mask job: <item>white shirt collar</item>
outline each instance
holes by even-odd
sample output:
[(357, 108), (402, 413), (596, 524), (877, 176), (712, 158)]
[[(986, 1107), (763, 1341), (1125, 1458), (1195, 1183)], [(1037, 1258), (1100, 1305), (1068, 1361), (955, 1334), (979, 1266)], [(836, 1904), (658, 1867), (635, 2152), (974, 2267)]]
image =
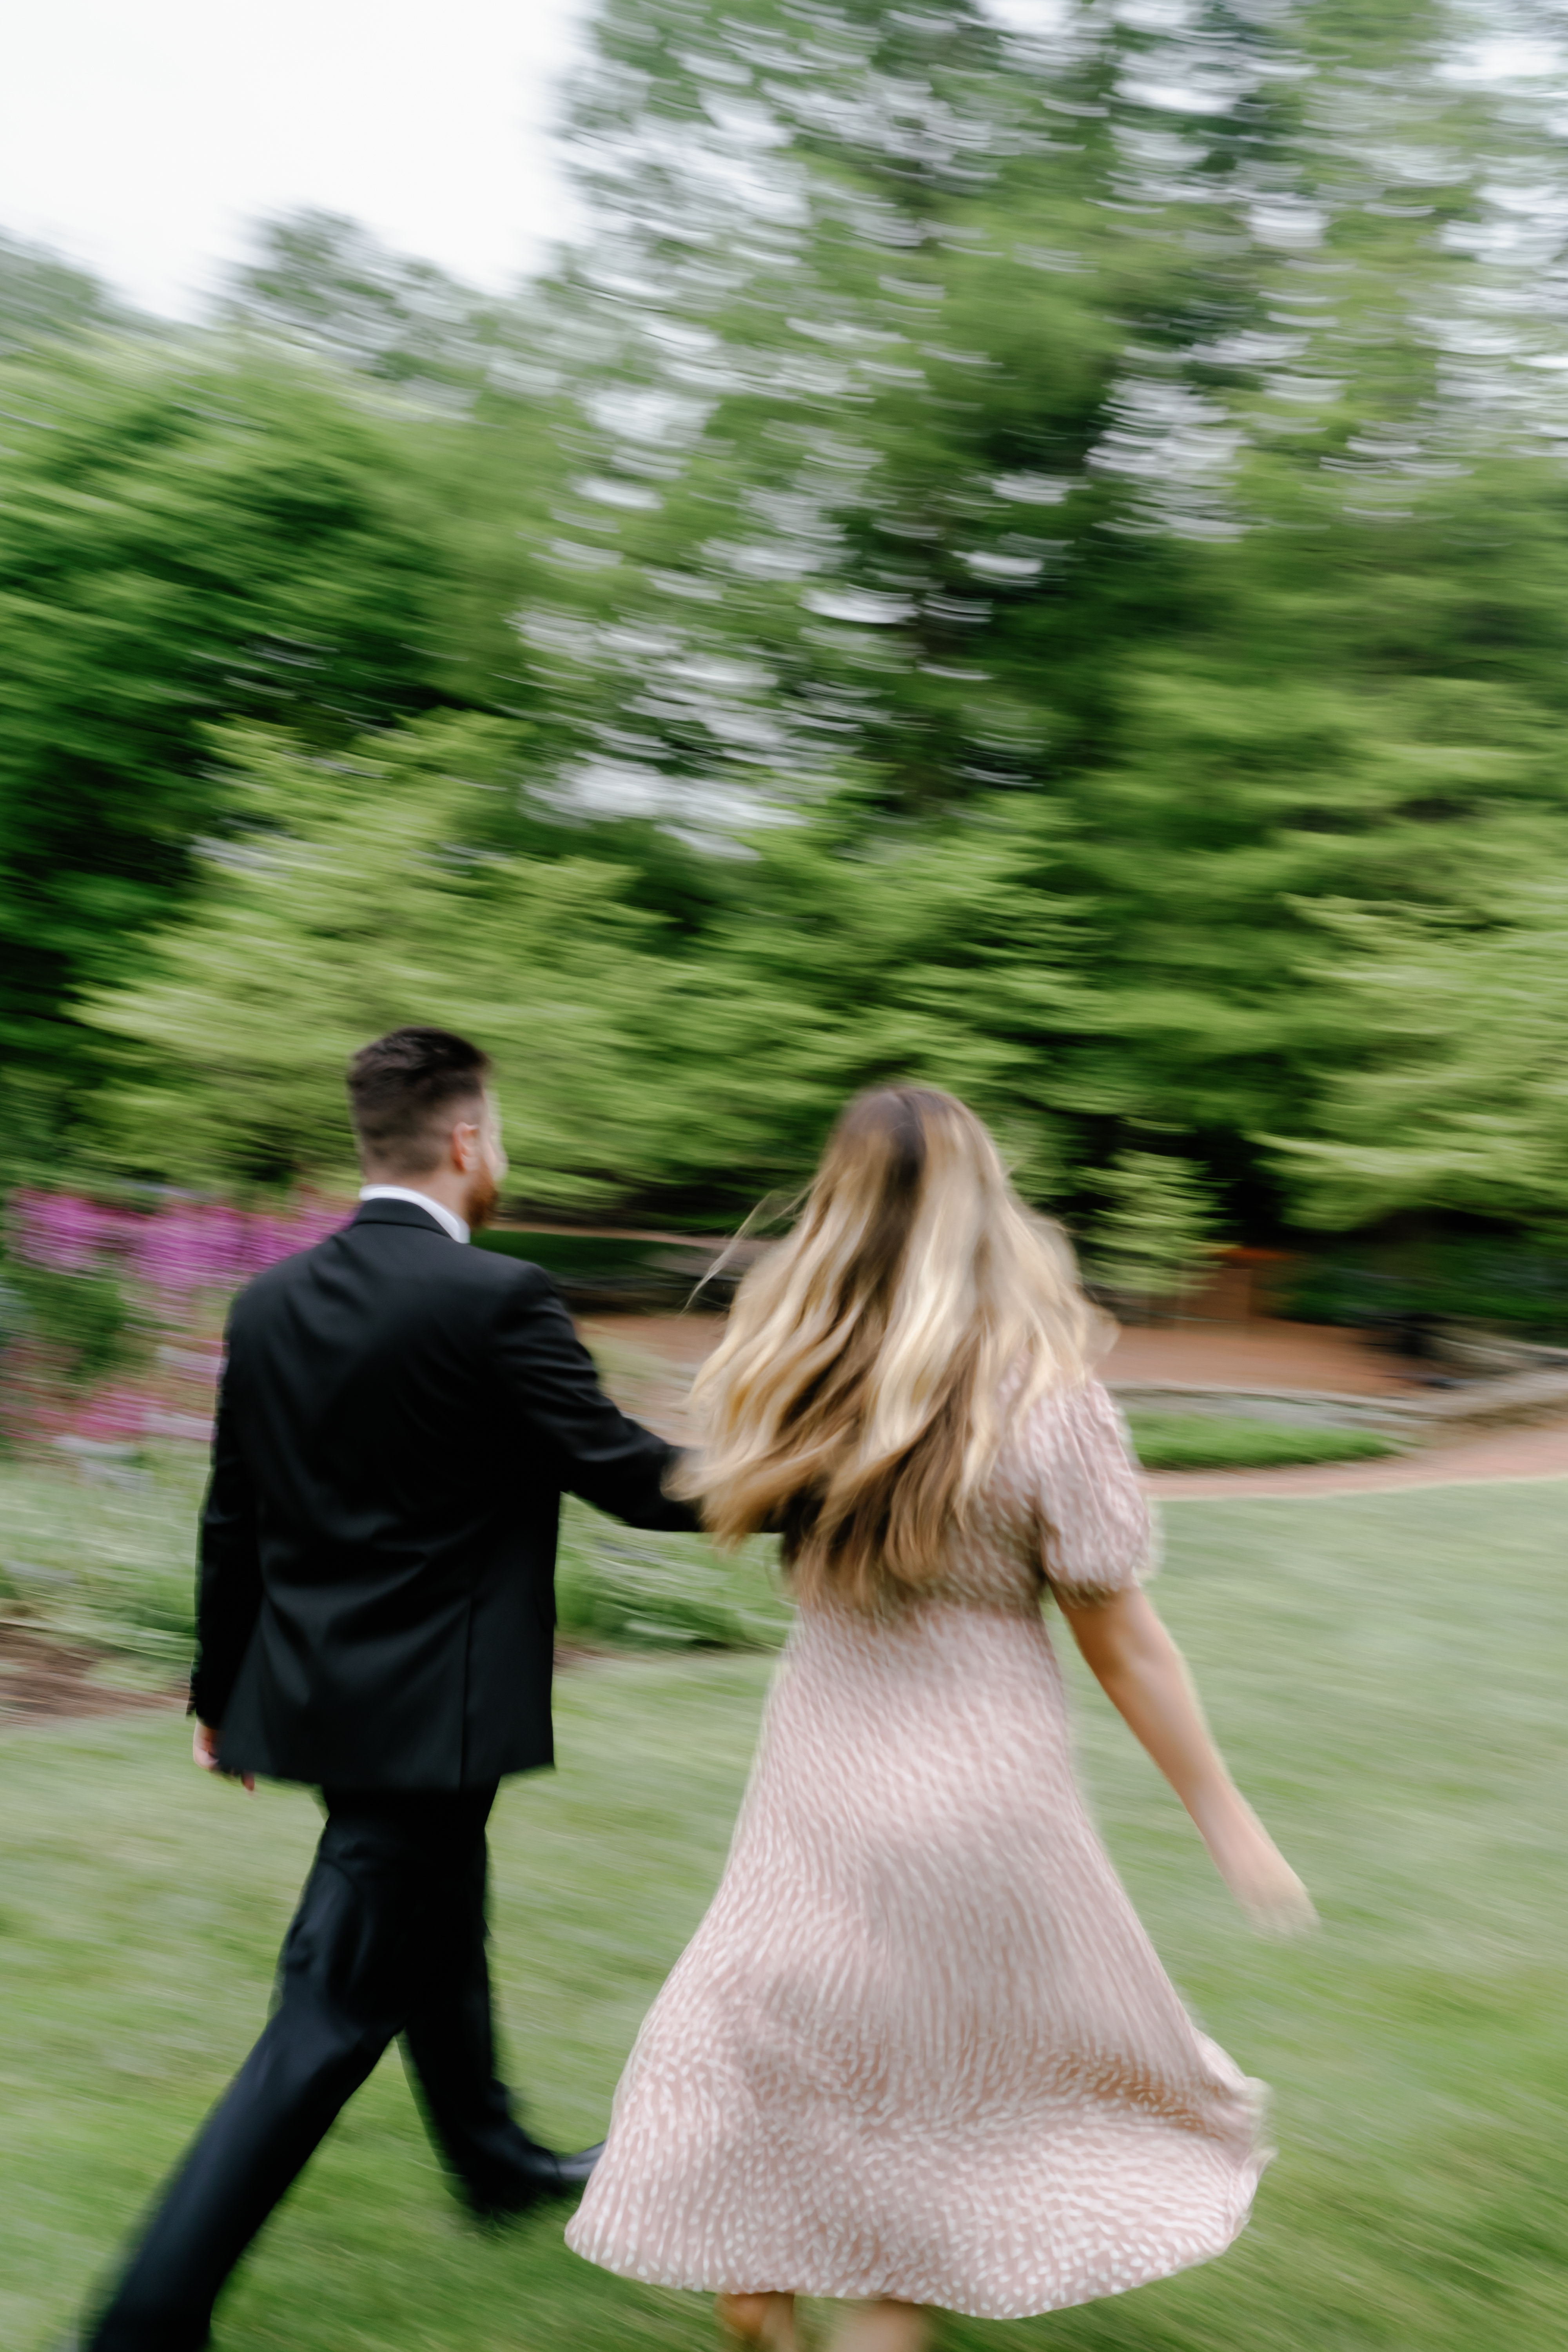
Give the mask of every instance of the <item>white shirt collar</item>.
[(369, 1184), (362, 1187), (359, 1197), (362, 1202), (379, 1200), (395, 1200), (416, 1205), (436, 1218), (454, 1241), (466, 1244), (470, 1239), (470, 1228), (463, 1219), (443, 1203), (416, 1189), (390, 1184)]

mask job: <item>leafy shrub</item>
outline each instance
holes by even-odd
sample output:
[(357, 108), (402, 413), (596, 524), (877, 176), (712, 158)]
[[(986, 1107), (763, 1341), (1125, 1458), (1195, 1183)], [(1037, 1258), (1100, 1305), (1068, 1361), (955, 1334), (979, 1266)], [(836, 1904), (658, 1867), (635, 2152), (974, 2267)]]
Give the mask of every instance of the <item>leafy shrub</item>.
[(1085, 1262), (1088, 1277), (1125, 1312), (1150, 1309), (1180, 1297), (1213, 1254), (1216, 1217), (1200, 1173), (1190, 1162), (1173, 1156), (1130, 1150), (1088, 1180), (1090, 1187), (1109, 1203), (1096, 1222)]
[(1422, 1352), (1425, 1327), (1451, 1321), (1512, 1329), (1540, 1340), (1568, 1340), (1568, 1239), (1555, 1244), (1495, 1235), (1440, 1238), (1401, 1244), (1351, 1244), (1289, 1271), (1275, 1293), (1280, 1311), (1304, 1320), (1384, 1329), (1412, 1352)]
[(0, 1332), (0, 1347), (16, 1339), (41, 1346), (74, 1388), (88, 1388), (119, 1369), (131, 1352), (131, 1314), (121, 1286), (107, 1272), (68, 1272), (14, 1257), (6, 1269), (4, 1330)]

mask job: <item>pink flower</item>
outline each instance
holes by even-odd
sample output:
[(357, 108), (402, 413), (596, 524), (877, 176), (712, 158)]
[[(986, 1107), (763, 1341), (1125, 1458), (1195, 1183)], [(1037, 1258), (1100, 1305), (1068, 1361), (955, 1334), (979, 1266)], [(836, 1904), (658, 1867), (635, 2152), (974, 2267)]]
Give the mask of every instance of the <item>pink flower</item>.
[(127, 1386), (116, 1385), (99, 1391), (69, 1417), (70, 1434), (97, 1443), (122, 1443), (141, 1438), (146, 1427), (149, 1412), (147, 1398)]
[(18, 1190), (10, 1204), (15, 1249), (25, 1261), (58, 1271), (85, 1273), (119, 1263), (135, 1278), (166, 1296), (233, 1289), (280, 1258), (312, 1245), (345, 1223), (342, 1211), (316, 1203), (302, 1204), (286, 1213), (244, 1212), (218, 1202), (171, 1202), (148, 1214), (105, 1207), (79, 1195)]
[(122, 1243), (128, 1228), (141, 1222), (124, 1213), (102, 1207), (80, 1196), (22, 1189), (13, 1195), (11, 1211), (16, 1254), (27, 1262), (62, 1272), (90, 1272)]

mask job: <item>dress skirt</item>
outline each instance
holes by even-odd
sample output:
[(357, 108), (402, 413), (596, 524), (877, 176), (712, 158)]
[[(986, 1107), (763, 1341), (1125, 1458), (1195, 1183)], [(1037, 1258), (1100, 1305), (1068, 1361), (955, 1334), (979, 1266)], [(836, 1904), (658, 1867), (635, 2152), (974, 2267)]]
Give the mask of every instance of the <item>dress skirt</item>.
[[(1267, 2153), (1258, 2137), (1262, 2092), (1190, 2020), (1141, 1926), (1084, 1808), (1073, 1774), (1064, 1689), (1036, 1591), (1015, 1594), (982, 1566), (966, 1596), (926, 1603), (889, 1622), (831, 1609), (802, 1612), (771, 1695), (756, 1763), (722, 1881), (710, 1908), (648, 2015), (619, 2086), (607, 2147), (566, 2237), (574, 2252), (626, 2277), (683, 2288), (904, 2300), (987, 2318), (1022, 2317), (1131, 2288), (1219, 2253), (1244, 2226)], [(1100, 1571), (1108, 1591), (1133, 1574), (1126, 1560)]]

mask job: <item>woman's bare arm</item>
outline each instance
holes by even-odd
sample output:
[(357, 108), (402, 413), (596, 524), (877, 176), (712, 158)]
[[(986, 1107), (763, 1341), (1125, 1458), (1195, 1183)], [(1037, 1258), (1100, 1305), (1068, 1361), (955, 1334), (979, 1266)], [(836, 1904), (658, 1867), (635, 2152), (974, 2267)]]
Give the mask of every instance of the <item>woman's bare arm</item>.
[(1310, 1925), (1315, 1916), (1305, 1889), (1237, 1789), (1213, 1740), (1184, 1659), (1144, 1592), (1134, 1588), (1092, 1606), (1060, 1605), (1086, 1662), (1107, 1695), (1190, 1813), (1224, 1879), (1256, 1925), (1276, 1932), (1291, 1932)]

